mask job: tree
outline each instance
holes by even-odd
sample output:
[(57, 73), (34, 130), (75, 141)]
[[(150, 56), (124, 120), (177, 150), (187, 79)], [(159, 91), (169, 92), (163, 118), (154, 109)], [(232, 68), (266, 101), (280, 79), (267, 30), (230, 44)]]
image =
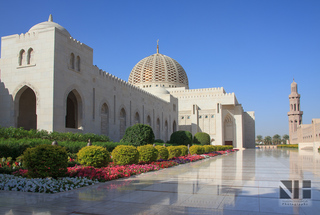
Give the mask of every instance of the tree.
[(121, 141), (119, 142), (128, 142), (135, 146), (139, 146), (149, 144), (155, 143), (154, 142), (155, 137), (152, 129), (149, 125), (141, 124), (140, 125), (139, 123), (127, 128), (123, 137)]
[(275, 134), (272, 139), (272, 142), (275, 144), (280, 144), (281, 142), (281, 136), (279, 134)]
[(286, 134), (282, 136), (282, 140), (283, 144), (286, 144), (289, 139), (289, 135)]
[(272, 138), (270, 136), (266, 136), (264, 139), (264, 143), (267, 144), (271, 144), (272, 142)]
[(256, 140), (256, 142), (260, 144), (263, 143), (263, 136), (261, 135), (257, 135)]

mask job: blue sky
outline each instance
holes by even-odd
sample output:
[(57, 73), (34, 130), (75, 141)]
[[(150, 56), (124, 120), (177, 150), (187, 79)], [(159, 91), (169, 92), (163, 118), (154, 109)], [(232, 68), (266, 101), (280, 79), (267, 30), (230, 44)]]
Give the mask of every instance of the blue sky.
[(159, 38), (160, 52), (177, 60), (184, 68), (188, 76), (191, 89), (200, 88), (224, 87), (227, 92), (234, 92), (238, 100), (242, 105), (245, 111), (255, 111), (256, 121), (256, 135), (288, 134), (288, 118), (290, 85), (294, 77), (301, 95), (301, 110), (304, 111), (303, 123), (311, 123), (311, 118), (320, 118), (320, 49), (320, 0), (314, 0), (202, 0), (198, 1), (176, 0), (154, 1), (150, 0), (88, 1), (31, 1), (1, 1), (0, 2), (0, 36), (25, 33), (34, 25), (47, 20), (50, 13), (53, 15), (53, 20), (67, 29), (74, 38), (93, 48), (94, 52), (94, 65), (127, 81), (133, 66), (142, 59), (156, 52), (156, 42)]

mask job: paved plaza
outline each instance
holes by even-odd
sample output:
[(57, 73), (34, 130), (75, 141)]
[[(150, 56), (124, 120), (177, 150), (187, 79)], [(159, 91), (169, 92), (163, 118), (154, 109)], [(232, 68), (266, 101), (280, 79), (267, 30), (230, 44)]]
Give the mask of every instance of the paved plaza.
[[(319, 214), (320, 208), (320, 156), (318, 152), (304, 150), (300, 151), (296, 150), (264, 149), (247, 149), (197, 162), (174, 167), (155, 172), (148, 173), (124, 179), (102, 183), (68, 192), (53, 194), (39, 194), (16, 192), (0, 191), (0, 214), (11, 215), (31, 214), (36, 215), (51, 215), (74, 214), (80, 215), (125, 214), (169, 214), (291, 214)], [(282, 180), (290, 181), (295, 180), (300, 182), (300, 199), (280, 199), (280, 187), (284, 188)], [(311, 181), (311, 188), (303, 188), (302, 181)], [(282, 205), (293, 203), (296, 205)], [(311, 194), (311, 199), (307, 197)]]

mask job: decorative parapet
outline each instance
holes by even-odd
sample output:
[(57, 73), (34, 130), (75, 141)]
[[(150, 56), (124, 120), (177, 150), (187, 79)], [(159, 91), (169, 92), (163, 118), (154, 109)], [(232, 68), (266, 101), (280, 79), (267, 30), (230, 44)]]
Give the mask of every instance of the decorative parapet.
[(72, 37), (70, 37), (68, 42), (79, 47), (80, 48), (86, 48), (91, 50), (92, 52), (93, 50), (93, 49), (85, 44), (80, 42), (81, 41), (79, 41)]
[(104, 78), (104, 79), (112, 81), (119, 85), (126, 87), (130, 90), (145, 94), (147, 96), (151, 97), (151, 98), (159, 100), (159, 101), (168, 103), (170, 103), (165, 100), (154, 95), (142, 89), (131, 84), (126, 81), (107, 72), (100, 69), (96, 66), (98, 70), (98, 73), (99, 77)]
[(226, 93), (223, 87), (219, 87), (217, 88), (210, 88), (194, 89), (186, 89), (180, 90), (182, 89), (177, 89), (177, 90), (173, 88), (167, 90), (172, 94), (185, 93), (204, 93), (206, 94), (211, 92), (214, 93), (219, 93), (224, 94)]

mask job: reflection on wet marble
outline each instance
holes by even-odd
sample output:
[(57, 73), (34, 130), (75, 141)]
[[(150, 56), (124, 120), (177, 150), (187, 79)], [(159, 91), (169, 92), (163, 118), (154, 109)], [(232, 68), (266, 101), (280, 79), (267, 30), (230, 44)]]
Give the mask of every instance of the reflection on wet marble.
[[(171, 168), (139, 175), (130, 178), (102, 183), (72, 191), (55, 194), (40, 194), (16, 192), (0, 191), (0, 214), (11, 215), (29, 214), (38, 215), (51, 215), (74, 214), (80, 215), (127, 214), (239, 214), (317, 214), (320, 209), (320, 156), (318, 152), (304, 150), (248, 149), (233, 153)], [(279, 188), (281, 180), (311, 180), (311, 199), (308, 199), (309, 206), (281, 206), (280, 201), (280, 193)]]

